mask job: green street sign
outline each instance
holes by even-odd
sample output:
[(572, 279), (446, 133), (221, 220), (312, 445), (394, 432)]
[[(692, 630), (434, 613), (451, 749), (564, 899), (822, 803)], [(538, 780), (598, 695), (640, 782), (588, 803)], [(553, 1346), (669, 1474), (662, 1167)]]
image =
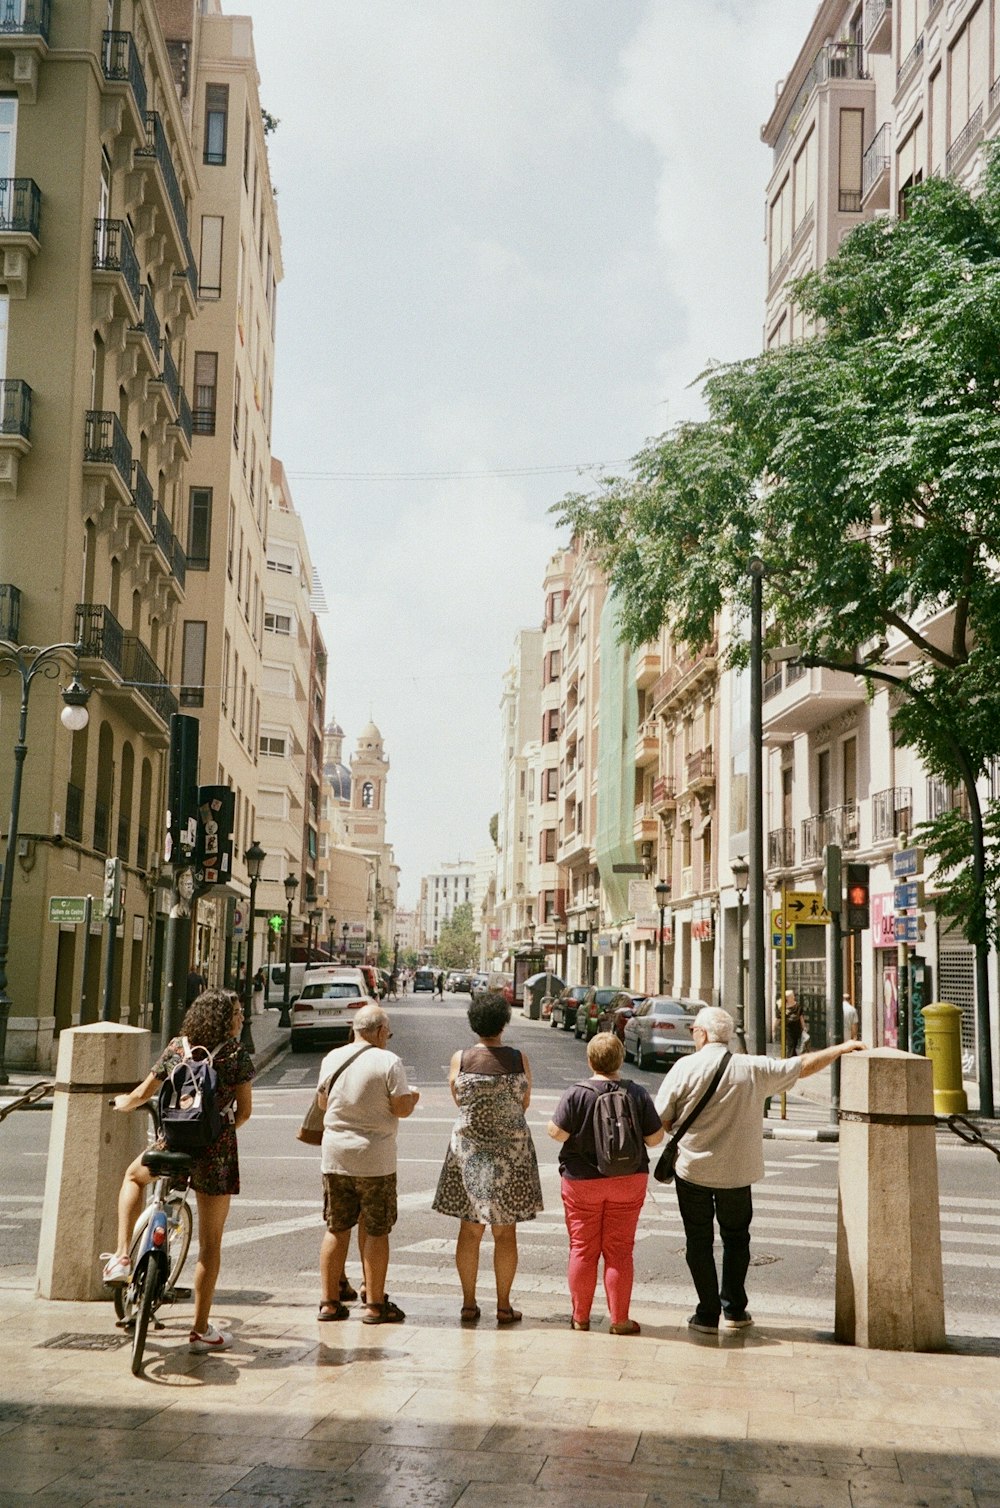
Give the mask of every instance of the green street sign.
[(49, 897), (49, 921), (54, 923), (73, 924), (82, 924), (86, 918), (87, 897)]

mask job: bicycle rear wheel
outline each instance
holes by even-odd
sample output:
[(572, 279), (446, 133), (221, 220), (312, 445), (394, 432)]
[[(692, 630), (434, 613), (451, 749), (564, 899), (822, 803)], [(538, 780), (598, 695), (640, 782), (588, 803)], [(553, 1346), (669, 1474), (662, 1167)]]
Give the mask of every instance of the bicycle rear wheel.
[(193, 1223), (191, 1210), (183, 1191), (175, 1191), (168, 1200), (168, 1270), (164, 1288), (167, 1292), (174, 1288), (184, 1266), (190, 1246)]
[(137, 1377), (141, 1372), (144, 1348), (150, 1319), (158, 1301), (163, 1281), (162, 1269), (158, 1260), (150, 1254), (136, 1283), (140, 1291), (136, 1307), (132, 1346), (131, 1371)]

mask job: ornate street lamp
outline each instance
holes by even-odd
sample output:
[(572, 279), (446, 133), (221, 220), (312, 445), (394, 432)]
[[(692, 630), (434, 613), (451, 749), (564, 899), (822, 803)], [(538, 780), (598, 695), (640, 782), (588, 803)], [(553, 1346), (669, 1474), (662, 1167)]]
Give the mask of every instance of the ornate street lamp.
[(307, 951), (307, 967), (312, 961), (312, 952), (314, 944), (318, 947), (319, 927), (322, 914), (320, 908), (314, 908), (309, 911), (309, 935)]
[(284, 881), (284, 889), (287, 902), (284, 971), (283, 997), (281, 1014), (279, 1018), (279, 1027), (290, 1029), (291, 1023), (289, 1011), (290, 999), (291, 938), (292, 930), (292, 912), (295, 893), (299, 884), (297, 876), (290, 873)]
[(736, 1035), (744, 1052), (746, 1051), (745, 1028), (744, 930), (744, 898), (749, 882), (749, 866), (744, 856), (737, 856), (730, 866), (737, 895), (738, 914), (737, 919), (737, 954), (738, 968), (736, 1010)]
[(347, 957), (347, 948), (349, 928), (349, 924), (346, 920), (342, 925), (342, 952), (343, 960), (346, 961)]
[(7, 640), (0, 640), (0, 677), (16, 673), (20, 677), (22, 690), (17, 740), (14, 746), (14, 766), (2, 885), (0, 889), (0, 1084), (7, 1084), (9, 1079), (4, 1066), (7, 1028), (11, 1003), (7, 990), (7, 969), (14, 870), (17, 847), (20, 799), (24, 764), (27, 752), (26, 734), (29, 693), (35, 676), (39, 673), (49, 679), (59, 678), (62, 658), (72, 655), (76, 661), (72, 683), (60, 693), (65, 704), (59, 718), (70, 732), (82, 731), (89, 719), (87, 702), (91, 693), (80, 682), (78, 672), (82, 644), (60, 643), (45, 647), (19, 646)]
[(252, 1008), (256, 892), (266, 854), (255, 837), (243, 856), (249, 880), (250, 891), (246, 967), (244, 985), (244, 1010), (241, 1043), (252, 1053), (254, 1049), (251, 1018)]
[(660, 879), (655, 888), (655, 892), (659, 911), (658, 953), (658, 992), (661, 996), (664, 991), (664, 946), (665, 910), (671, 894), (671, 887), (668, 881)]
[(335, 938), (336, 918), (331, 912), (327, 918), (328, 948), (329, 956), (331, 960), (336, 956)]

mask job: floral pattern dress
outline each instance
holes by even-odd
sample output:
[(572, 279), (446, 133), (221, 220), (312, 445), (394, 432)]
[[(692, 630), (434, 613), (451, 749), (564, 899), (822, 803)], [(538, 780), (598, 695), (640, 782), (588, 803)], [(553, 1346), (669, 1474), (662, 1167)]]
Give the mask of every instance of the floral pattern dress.
[[(537, 1160), (521, 1101), (529, 1085), (516, 1049), (474, 1049), (464, 1054), (454, 1085), (459, 1110), (432, 1206), (435, 1211), (452, 1217), (486, 1225), (508, 1225), (534, 1218), (543, 1208)], [(474, 1071), (494, 1058), (493, 1068), (502, 1053), (509, 1056), (510, 1072)]]
[[(240, 1180), (236, 1129), (232, 1118), (227, 1116), (221, 1133), (217, 1140), (192, 1162), (191, 1185), (196, 1192), (210, 1195), (239, 1194)], [(252, 1081), (255, 1075), (253, 1060), (247, 1048), (237, 1038), (231, 1038), (217, 1050), (214, 1061), (219, 1086), (220, 1102), (224, 1110), (234, 1103), (236, 1086)], [(171, 1039), (151, 1070), (158, 1079), (165, 1081), (174, 1067), (184, 1060), (184, 1049), (180, 1037)]]

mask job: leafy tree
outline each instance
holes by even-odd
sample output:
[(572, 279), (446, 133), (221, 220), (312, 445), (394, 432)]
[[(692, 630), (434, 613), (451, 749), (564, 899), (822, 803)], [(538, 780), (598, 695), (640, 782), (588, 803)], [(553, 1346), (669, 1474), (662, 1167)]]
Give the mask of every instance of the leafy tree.
[(495, 848), (498, 846), (498, 813), (494, 813), (491, 817), (489, 823), (489, 834)]
[[(970, 807), (927, 824), (920, 835), (939, 860), (943, 911), (958, 918), (977, 948), (979, 979), (984, 986), (987, 941), (999, 942), (1000, 856), (997, 809), (981, 814), (973, 783), (1000, 753), (1000, 508), (1000, 155), (994, 150), (977, 197), (950, 181), (930, 180), (908, 195), (904, 220), (877, 219), (857, 228), (826, 267), (794, 284), (793, 295), (815, 334), (808, 340), (703, 373), (708, 418), (680, 426), (646, 445), (626, 477), (607, 478), (596, 493), (564, 499), (561, 519), (596, 546), (618, 596), (623, 637), (638, 646), (665, 626), (694, 649), (709, 641), (722, 606), (748, 607), (751, 558), (763, 561), (768, 643), (798, 644), (806, 662), (841, 669), (895, 689), (894, 727), (900, 741), (918, 750), (932, 774), (966, 786)], [(732, 661), (746, 660), (742, 640), (731, 648)]]
[(445, 969), (470, 967), (477, 955), (478, 946), (473, 924), (472, 903), (465, 903), (456, 907), (449, 918), (442, 924), (435, 953), (436, 965)]

